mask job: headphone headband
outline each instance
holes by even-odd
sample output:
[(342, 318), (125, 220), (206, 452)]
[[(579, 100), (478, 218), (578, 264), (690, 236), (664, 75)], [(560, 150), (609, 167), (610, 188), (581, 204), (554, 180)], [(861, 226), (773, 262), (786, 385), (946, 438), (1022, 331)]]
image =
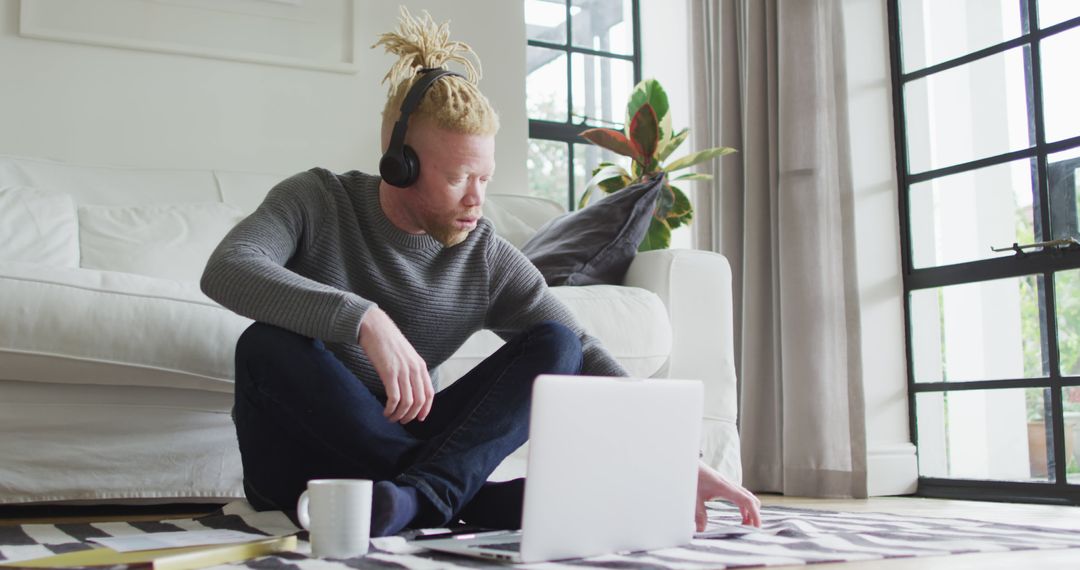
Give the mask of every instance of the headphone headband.
[(438, 80), (447, 76), (465, 77), (459, 73), (439, 68), (424, 68), (418, 71), (422, 76), (412, 86), (404, 99), (400, 109), (399, 117), (394, 126), (387, 150), (380, 161), (380, 174), (383, 179), (396, 187), (406, 187), (412, 185), (419, 175), (419, 161), (415, 153), (404, 141), (410, 115), (419, 105), (427, 90)]
[(424, 68), (420, 70), (421, 78), (411, 87), (400, 108), (399, 117), (394, 126), (387, 152), (401, 148), (404, 144), (404, 138), (407, 128), (408, 120), (411, 114), (418, 106), (423, 97), (434, 82), (446, 76), (454, 76), (463, 77), (461, 74), (443, 69)]

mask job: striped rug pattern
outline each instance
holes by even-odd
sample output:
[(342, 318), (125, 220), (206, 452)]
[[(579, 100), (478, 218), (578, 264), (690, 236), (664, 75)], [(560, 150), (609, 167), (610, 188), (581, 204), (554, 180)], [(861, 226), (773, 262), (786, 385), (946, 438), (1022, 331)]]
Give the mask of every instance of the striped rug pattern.
[[(577, 561), (525, 565), (521, 567), (544, 569), (569, 568), (673, 569), (680, 570), (739, 568), (945, 555), (949, 554), (1080, 547), (1080, 531), (994, 523), (964, 519), (950, 519), (871, 513), (836, 512), (783, 507), (764, 507), (762, 530), (743, 534), (728, 533), (723, 530), (738, 525), (738, 513), (724, 503), (710, 504), (710, 527), (714, 538), (697, 538), (685, 547), (598, 557)], [(88, 538), (186, 530), (231, 529), (270, 535), (286, 535), (300, 531), (282, 512), (255, 512), (243, 501), (226, 505), (221, 511), (194, 519), (180, 519), (157, 522), (115, 522), (84, 524), (34, 524), (0, 527), (0, 562), (11, 562), (94, 547), (85, 542)], [(300, 532), (301, 551), (269, 556), (221, 568), (249, 568), (263, 570), (433, 569), (496, 568), (506, 565), (427, 551), (407, 543), (404, 537), (376, 538), (368, 556), (342, 561), (310, 559), (306, 532)]]

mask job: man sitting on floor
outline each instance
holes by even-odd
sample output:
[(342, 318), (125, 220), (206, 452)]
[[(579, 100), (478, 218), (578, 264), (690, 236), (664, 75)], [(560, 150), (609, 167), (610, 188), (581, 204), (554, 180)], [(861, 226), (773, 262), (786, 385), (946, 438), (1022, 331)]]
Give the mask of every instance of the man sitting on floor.
[[(487, 484), (487, 478), (502, 460), (527, 440), (531, 385), (538, 374), (626, 375), (625, 371), (548, 290), (540, 273), (481, 216), (486, 186), (492, 177), (498, 117), (476, 85), (479, 76), (469, 46), (449, 40), (447, 26), (437, 27), (429, 15), (415, 20), (404, 9), (399, 30), (383, 35), (378, 44), (400, 57), (385, 78), (392, 86), (383, 113), (381, 178), (354, 171), (339, 175), (317, 167), (277, 183), (256, 211), (235, 227), (212, 254), (201, 281), (203, 292), (224, 306), (255, 321), (237, 341), (234, 418), (243, 464), (245, 494), (256, 509), (293, 509), (308, 480), (316, 478), (365, 478), (374, 480), (372, 536), (392, 535), (407, 527), (436, 527), (458, 519), (484, 527), (519, 528), (524, 480)], [(505, 345), (448, 388), (435, 394), (430, 372), (453, 354), (472, 333), (489, 328), (507, 341)], [(758, 500), (702, 463), (699, 472), (697, 528), (704, 528), (704, 500), (720, 496), (738, 505), (747, 524), (758, 522)], [(420, 98), (411, 117), (392, 130), (409, 93)], [(467, 77), (441, 71), (451, 60), (465, 66)]]

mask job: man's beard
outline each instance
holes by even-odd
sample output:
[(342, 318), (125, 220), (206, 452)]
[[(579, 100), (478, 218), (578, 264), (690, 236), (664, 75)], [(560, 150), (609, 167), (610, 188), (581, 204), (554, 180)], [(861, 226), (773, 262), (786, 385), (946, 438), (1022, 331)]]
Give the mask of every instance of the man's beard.
[(460, 214), (456, 214), (445, 220), (439, 220), (429, 224), (425, 231), (436, 240), (441, 243), (446, 247), (452, 247), (459, 244), (465, 240), (471, 232), (471, 229), (462, 229), (457, 226), (457, 220), (461, 218), (480, 218), (481, 213), (478, 211), (474, 212), (467, 212)]
[(464, 241), (469, 236), (470, 230), (464, 230), (448, 225), (444, 226), (440, 225), (439, 227), (429, 229), (427, 233), (446, 247), (452, 247)]

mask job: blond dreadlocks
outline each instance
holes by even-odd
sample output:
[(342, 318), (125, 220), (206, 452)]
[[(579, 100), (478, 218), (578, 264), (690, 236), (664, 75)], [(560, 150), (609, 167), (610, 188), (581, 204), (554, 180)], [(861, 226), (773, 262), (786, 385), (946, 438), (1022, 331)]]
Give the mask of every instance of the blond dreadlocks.
[(392, 126), (398, 118), (402, 101), (422, 69), (443, 68), (450, 62), (460, 63), (465, 69), (465, 77), (445, 77), (436, 82), (428, 91), (412, 116), (411, 122), (423, 119), (431, 120), (439, 128), (462, 134), (494, 135), (499, 127), (498, 115), (476, 85), (481, 76), (479, 58), (468, 44), (449, 40), (449, 21), (438, 26), (426, 10), (421, 18), (414, 18), (403, 5), (400, 10), (399, 24), (396, 31), (382, 34), (372, 48), (383, 46), (387, 52), (399, 57), (384, 78), (383, 83), (390, 83), (389, 93), (383, 112), (383, 145), (387, 143)]

